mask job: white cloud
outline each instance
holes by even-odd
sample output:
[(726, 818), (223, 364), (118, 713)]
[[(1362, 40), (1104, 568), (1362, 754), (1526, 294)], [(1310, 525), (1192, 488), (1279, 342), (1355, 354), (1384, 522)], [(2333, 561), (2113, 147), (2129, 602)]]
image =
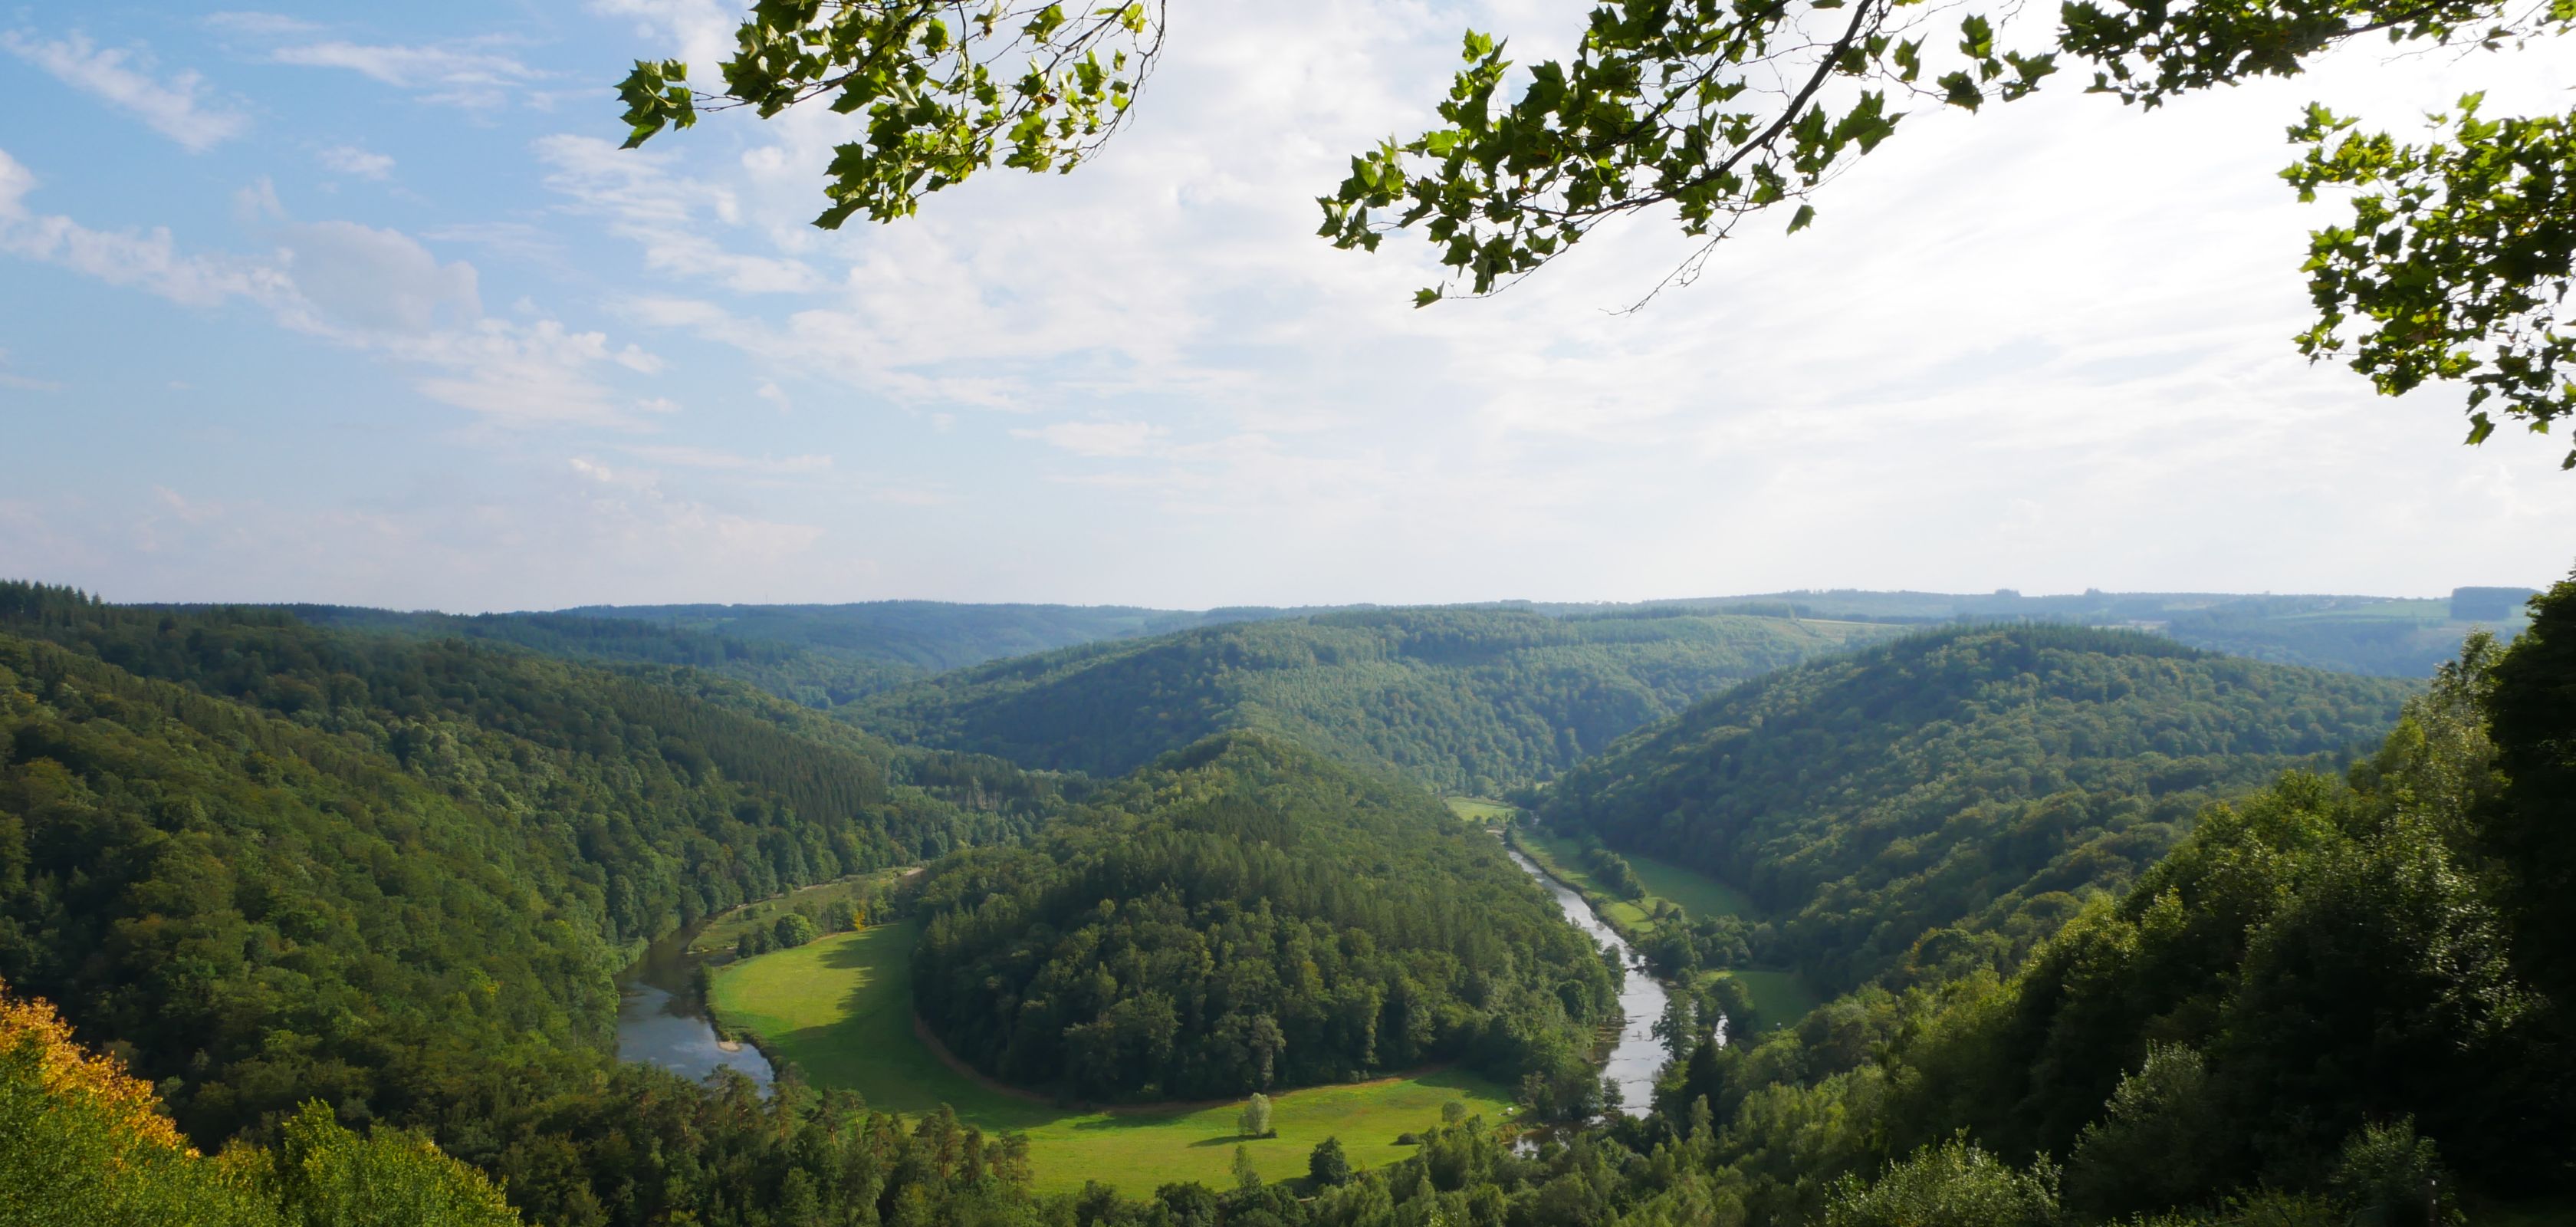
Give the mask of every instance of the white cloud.
[(187, 307), (212, 308), (240, 300), (265, 309), (283, 328), (413, 365), (417, 390), (428, 397), (506, 425), (585, 424), (630, 427), (638, 424), (597, 376), (603, 366), (648, 373), (660, 370), (660, 359), (634, 345), (613, 346), (604, 333), (572, 329), (551, 318), (525, 323), (481, 317), (472, 265), (442, 262), (403, 233), (340, 221), (281, 224), (276, 252), (262, 259), (182, 253), (168, 230), (109, 232), (90, 229), (65, 216), (36, 214), (26, 206), (36, 178), (4, 150), (0, 150), (0, 253), (62, 267), (110, 284), (141, 289)]
[(245, 113), (214, 102), (200, 74), (187, 69), (163, 78), (155, 77), (155, 62), (139, 51), (98, 47), (78, 31), (56, 40), (42, 40), (22, 31), (0, 32), (0, 47), (72, 86), (136, 116), (151, 128), (193, 152), (202, 152), (248, 131), (252, 122)]
[(571, 200), (575, 212), (610, 218), (610, 232), (641, 244), (648, 267), (683, 278), (713, 282), (741, 294), (796, 293), (822, 288), (822, 278), (798, 259), (731, 252), (719, 243), (710, 230), (740, 224), (740, 206), (731, 191), (672, 173), (666, 158), (650, 152), (621, 150), (604, 140), (559, 134), (539, 141), (535, 149), (549, 169), (548, 186)]
[(558, 607), (598, 600), (729, 599), (769, 591), (783, 567), (839, 581), (866, 568), (864, 560), (822, 557), (823, 529), (663, 489), (648, 477), (588, 460), (503, 465), (502, 481), (456, 481), (434, 502), (390, 494), (319, 508), (276, 494), (218, 496), (199, 492), (203, 478), (142, 485), (134, 501), (73, 512), (0, 497), (0, 574), (28, 574), (140, 598), (364, 600), (402, 608), (458, 607), (464, 591), (496, 593), (494, 608)]
[(394, 230), (372, 228), (346, 221), (287, 224), (283, 231), (286, 268), (303, 297), (334, 322), (366, 331), (414, 334), (475, 319), (481, 314), (475, 267), (465, 262), (442, 264), (418, 242)]
[(1015, 429), (1010, 432), (1015, 437), (1039, 440), (1079, 456), (1096, 457), (1132, 457), (1145, 454), (1167, 430), (1146, 422), (1125, 421), (1121, 422), (1065, 422), (1032, 429)]
[(382, 181), (390, 177), (396, 162), (391, 156), (357, 147), (343, 145), (326, 148), (317, 153), (317, 159), (327, 168), (337, 172), (371, 180)]
[(834, 460), (829, 455), (811, 454), (779, 458), (746, 456), (717, 449), (676, 445), (628, 445), (620, 449), (647, 462), (687, 468), (779, 474), (809, 473), (830, 470)]
[(6, 369), (11, 363), (8, 351), (0, 349), (0, 386), (25, 391), (59, 391), (63, 387), (60, 383), (17, 374)]
[(203, 19), (205, 26), (220, 31), (250, 36), (273, 37), (307, 33), (321, 28), (314, 23), (284, 15), (257, 11), (226, 11), (212, 14)]
[(350, 70), (392, 87), (424, 91), (423, 100), (475, 108), (499, 107), (513, 100), (525, 87), (546, 75), (513, 57), (470, 45), (369, 45), (335, 40), (279, 47), (270, 52), (270, 59), (282, 64)]
[(84, 227), (66, 217), (35, 214), (27, 209), (25, 197), (37, 186), (35, 176), (5, 151), (0, 149), (0, 253), (55, 264), (111, 284), (139, 289), (187, 306), (215, 306), (236, 298), (275, 305), (293, 298), (292, 285), (280, 271), (256, 262), (181, 254), (168, 230), (106, 232)]

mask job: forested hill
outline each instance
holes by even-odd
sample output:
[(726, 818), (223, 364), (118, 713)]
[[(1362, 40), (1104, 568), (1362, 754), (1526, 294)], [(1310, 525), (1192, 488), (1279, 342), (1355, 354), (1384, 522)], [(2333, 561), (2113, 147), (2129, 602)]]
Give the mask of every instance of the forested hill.
[(1691, 865), (1748, 890), (1779, 921), (1747, 934), (1708, 934), (1712, 951), (1750, 945), (1757, 960), (1795, 962), (1830, 987), (1844, 988), (1913, 960), (1924, 975), (2010, 964), (2074, 912), (2088, 893), (2119, 889), (2176, 842), (2201, 804), (2262, 785), (2292, 765), (2333, 771), (2388, 729), (2413, 684), (2227, 658), (2140, 633), (2022, 625), (1932, 631), (1765, 677), (1639, 733), (1575, 770), (1548, 792), (1541, 814), (1547, 823)]
[(978, 850), (941, 862), (923, 888), (926, 931), (914, 957), (917, 1008), (957, 1053), (1004, 1080), (1102, 1099), (1199, 1098), (1338, 1081), (1454, 1059), (1507, 1083), (1534, 1074), (1590, 1101), (1592, 1025), (1616, 1017), (1616, 977), (1602, 955), (1482, 830), (1461, 823), (1412, 784), (1356, 771), (1277, 737), (1231, 732), (1190, 747), (1115, 785), (1030, 845)]
[(317, 626), (426, 639), (459, 638), (516, 644), (549, 655), (616, 664), (684, 665), (735, 678), (802, 705), (826, 710), (947, 670), (1107, 639), (1133, 638), (1192, 627), (1298, 616), (1318, 611), (1261, 607), (1182, 611), (1109, 606), (977, 605), (919, 601), (884, 601), (841, 605), (592, 606), (563, 611), (463, 615), (324, 605), (271, 606)]
[(713, 910), (837, 874), (931, 858), (966, 844), (1021, 836), (1066, 804), (1059, 782), (988, 760), (893, 750), (833, 720), (697, 672), (621, 675), (495, 645), (336, 634), (269, 610), (137, 610), (101, 605), (60, 590), (0, 584), (0, 983), (56, 1003), (84, 1034), (114, 1038), (207, 1149), (319, 1097), (350, 1122), (380, 1119), (431, 1128), (446, 1149), (501, 1177), (538, 1222), (594, 1222), (590, 1136), (563, 1122), (600, 1111), (694, 1114), (697, 1091), (612, 1067), (613, 974), (639, 942)]
[(519, 613), (458, 615), (430, 612), (408, 613), (349, 606), (289, 605), (273, 607), (315, 626), (416, 639), (463, 639), (511, 644), (547, 655), (611, 665), (683, 666), (723, 675), (807, 707), (826, 709), (927, 676), (923, 668), (863, 652), (815, 648), (782, 641), (744, 639), (711, 630), (626, 618), (595, 617), (564, 613)]
[(1625, 733), (1740, 680), (1892, 631), (1880, 627), (1756, 617), (1671, 614), (1563, 618), (1492, 609), (1408, 609), (1341, 613), (1198, 629), (1137, 641), (1103, 643), (963, 670), (863, 701), (842, 714), (894, 740), (996, 755), (1030, 766), (1115, 776), (1219, 730), (1271, 730), (1349, 762), (1393, 767), (1440, 790), (1481, 793), (1552, 776)]
[(1326, 610), (1247, 607), (1184, 611), (1115, 606), (956, 603), (894, 600), (834, 605), (732, 605), (590, 606), (561, 611), (568, 615), (642, 622), (749, 643), (784, 645), (891, 664), (917, 671), (940, 672), (1003, 658), (1030, 655), (1099, 640), (1140, 637), (1200, 626), (1300, 616)]
[(2373, 675), (2422, 679), (2456, 656), (2467, 634), (2481, 628), (2508, 642), (2528, 621), (2522, 602), (2536, 592), (2529, 588), (2462, 587), (2446, 598), (2415, 599), (2354, 595), (2257, 595), (2206, 593), (2086, 593), (2027, 596), (2009, 589), (1983, 594), (1847, 590), (1808, 591), (1658, 603), (1663, 608), (1794, 611), (1804, 617), (1859, 619), (1911, 624), (2033, 622), (2143, 629), (2191, 646), (2269, 661)]

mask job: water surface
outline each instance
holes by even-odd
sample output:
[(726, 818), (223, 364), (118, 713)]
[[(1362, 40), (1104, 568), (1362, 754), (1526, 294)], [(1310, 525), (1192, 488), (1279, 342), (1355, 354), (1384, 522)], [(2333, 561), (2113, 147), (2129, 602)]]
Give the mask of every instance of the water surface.
[(1603, 1077), (1616, 1081), (1621, 1093), (1621, 1110), (1631, 1116), (1644, 1116), (1650, 1108), (1655, 1076), (1669, 1057), (1651, 1030), (1666, 1008), (1668, 996), (1663, 985), (1649, 973), (1644, 960), (1605, 922), (1596, 916), (1580, 894), (1554, 878), (1516, 849), (1506, 849), (1512, 860), (1548, 888), (1566, 918), (1604, 947), (1614, 951), (1627, 971), (1619, 1001), (1625, 1021), (1604, 1062)]
[(774, 1075), (766, 1058), (751, 1044), (727, 1044), (686, 989), (691, 965), (686, 952), (696, 932), (693, 926), (653, 944), (643, 957), (618, 978), (621, 996), (617, 1030), (618, 1059), (655, 1065), (700, 1082), (720, 1068), (736, 1069), (766, 1088)]

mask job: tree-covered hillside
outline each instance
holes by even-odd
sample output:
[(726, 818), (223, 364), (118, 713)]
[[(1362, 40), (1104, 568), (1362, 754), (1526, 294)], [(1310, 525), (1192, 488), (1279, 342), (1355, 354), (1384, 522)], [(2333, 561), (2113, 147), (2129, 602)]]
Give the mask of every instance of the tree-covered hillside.
[(123, 609), (28, 585), (0, 585), (0, 982), (55, 1003), (83, 1033), (112, 1038), (201, 1145), (270, 1132), (306, 1099), (324, 1100), (344, 1122), (380, 1120), (430, 1129), (449, 1152), (507, 1180), (511, 1198), (542, 1222), (660, 1222), (649, 1207), (599, 1208), (619, 1182), (687, 1181), (697, 1142), (675, 1139), (651, 1176), (608, 1139), (638, 1112), (698, 1116), (700, 1090), (613, 1067), (614, 973), (643, 941), (722, 907), (842, 873), (930, 858), (970, 843), (1020, 837), (1064, 804), (1063, 782), (968, 756), (898, 752), (843, 724), (702, 673), (616, 674), (493, 645), (329, 633), (274, 611)]
[(2097, 899), (2009, 979), (1986, 974), (1895, 993), (1871, 987), (1755, 1044), (1692, 1046), (1659, 1084), (1658, 1103), (1682, 1133), (1675, 1179), (1627, 1206), (1643, 1222), (1898, 1224), (2439, 1224), (2568, 1222), (2576, 1170), (2565, 1141), (2576, 1128), (2575, 930), (2565, 898), (2576, 862), (2576, 794), (2565, 787), (2576, 725), (2576, 581), (2553, 591), (2528, 635), (2507, 652), (2474, 640), (2371, 755), (2338, 779), (2295, 771), (2238, 802), (2207, 807), (2189, 836), (2120, 894)]
[(1002, 658), (1030, 655), (1100, 640), (1140, 637), (1200, 626), (1298, 616), (1319, 610), (1252, 607), (1183, 611), (1131, 607), (1012, 604), (966, 604), (926, 601), (878, 601), (837, 605), (737, 605), (587, 606), (561, 612), (603, 619), (638, 621), (750, 643), (784, 645), (928, 672), (943, 672)]
[(1496, 609), (1413, 609), (1345, 613), (1198, 629), (1141, 641), (1103, 643), (965, 670), (863, 701), (844, 714), (894, 740), (997, 755), (1031, 766), (1115, 775), (1220, 730), (1262, 728), (1350, 762), (1392, 767), (1445, 792), (1483, 793), (1552, 776), (1623, 734), (1739, 680), (1883, 633), (1875, 627), (1754, 617), (1630, 614), (1565, 619)]
[(565, 613), (519, 613), (464, 615), (400, 612), (345, 606), (288, 605), (277, 607), (303, 621), (323, 627), (420, 638), (486, 640), (517, 645), (548, 655), (600, 663), (685, 666), (731, 677), (805, 706), (826, 709), (924, 677), (927, 671), (908, 663), (859, 652), (811, 647), (773, 639), (748, 639), (710, 630), (630, 618), (596, 617)]
[(1028, 846), (977, 850), (940, 863), (922, 890), (927, 927), (914, 959), (918, 1009), (955, 1052), (1006, 1081), (1106, 1099), (1199, 1098), (1339, 1081), (1454, 1059), (1507, 1083), (1529, 1075), (1589, 1091), (1592, 1026), (1617, 1014), (1617, 973), (1494, 841), (1409, 784), (1356, 772), (1278, 738), (1233, 732), (1187, 748), (1114, 785)]
[(1900, 966), (1923, 976), (2010, 964), (2080, 908), (2087, 893), (2122, 887), (2181, 837), (2198, 807), (2301, 765), (2332, 770), (2393, 722), (2410, 684), (2225, 658), (2140, 633), (2024, 626), (1933, 631), (1781, 672), (1720, 695), (1581, 764), (1548, 792), (1541, 813), (1546, 822), (1701, 869), (1749, 891), (1780, 922), (1742, 933), (1733, 923), (1705, 922), (1712, 953), (1750, 946), (1755, 959), (1794, 963), (1828, 986), (1843, 989)]
[(2269, 595), (2101, 592), (2027, 596), (2009, 589), (1988, 594), (1844, 590), (1789, 592), (1746, 597), (1656, 603), (1655, 607), (1718, 611), (1793, 611), (1807, 617), (1850, 618), (1909, 624), (2039, 622), (2149, 630), (2190, 646), (2263, 660), (2378, 676), (2424, 679), (2456, 656), (2465, 637), (2481, 628), (2509, 641), (2526, 622), (2520, 605), (2532, 589), (2460, 588), (2448, 599), (2407, 599), (2354, 595)]

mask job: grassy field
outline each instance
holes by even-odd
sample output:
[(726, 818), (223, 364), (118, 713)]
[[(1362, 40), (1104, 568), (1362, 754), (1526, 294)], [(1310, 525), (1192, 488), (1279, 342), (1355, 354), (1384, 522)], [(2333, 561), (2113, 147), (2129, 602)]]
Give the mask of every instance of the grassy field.
[(718, 970), (711, 987), (710, 1003), (725, 1024), (756, 1033), (773, 1056), (797, 1064), (815, 1085), (855, 1089), (877, 1108), (916, 1114), (949, 1103), (965, 1122), (988, 1131), (1020, 1131), (1029, 1137), (1036, 1184), (1043, 1191), (1074, 1189), (1095, 1178), (1139, 1197), (1165, 1182), (1193, 1180), (1228, 1188), (1234, 1148), (1241, 1142), (1266, 1180), (1303, 1176), (1309, 1151), (1328, 1136), (1339, 1136), (1355, 1165), (1378, 1166), (1410, 1155), (1394, 1138), (1438, 1122), (1443, 1102), (1463, 1099), (1472, 1113), (1497, 1120), (1510, 1104), (1504, 1089), (1454, 1070), (1352, 1085), (1297, 1090), (1274, 1096), (1274, 1138), (1252, 1140), (1235, 1136), (1240, 1102), (1157, 1111), (1087, 1112), (1019, 1098), (964, 1076), (943, 1063), (913, 1032), (908, 960), (916, 929), (908, 922), (827, 937), (806, 946), (758, 957)]
[(1454, 814), (1465, 820), (1488, 825), (1509, 820), (1515, 812), (1513, 807), (1484, 798), (1462, 797), (1447, 797), (1445, 801)]
[(1641, 855), (1626, 855), (1631, 867), (1652, 896), (1670, 900), (1693, 917), (1735, 915), (1750, 921), (1759, 919), (1759, 912), (1749, 894), (1695, 871), (1672, 863)]
[(774, 924), (779, 917), (800, 909), (816, 915), (825, 904), (842, 899), (864, 901), (874, 891), (895, 881), (907, 870), (888, 869), (804, 887), (782, 896), (731, 909), (713, 918), (689, 944), (693, 955), (732, 951), (741, 935), (753, 928)]
[(1761, 1031), (1794, 1024), (1823, 1002), (1823, 998), (1795, 971), (1737, 969), (1702, 973), (1705, 979), (1733, 978), (1745, 987), (1753, 1008), (1753, 1016), (1735, 1029), (1740, 1033), (1746, 1030)]

